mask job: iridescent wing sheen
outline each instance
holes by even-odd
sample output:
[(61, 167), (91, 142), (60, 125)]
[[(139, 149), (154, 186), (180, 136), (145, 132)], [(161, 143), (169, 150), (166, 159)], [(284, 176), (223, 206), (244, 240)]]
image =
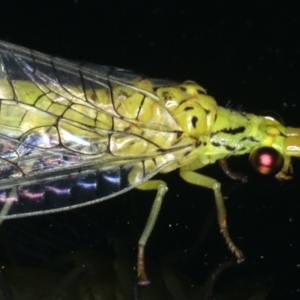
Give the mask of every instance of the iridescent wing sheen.
[[(181, 134), (181, 129), (155, 93), (157, 87), (167, 85), (170, 81), (149, 80), (125, 70), (89, 64), (81, 64), (49, 56), (0, 41), (0, 206), (10, 202), (12, 206), (8, 214), (1, 218), (13, 218), (65, 210), (91, 204), (111, 198), (149, 179), (162, 169), (176, 160), (176, 152), (190, 146), (174, 142)], [(134, 176), (128, 177), (134, 168)]]

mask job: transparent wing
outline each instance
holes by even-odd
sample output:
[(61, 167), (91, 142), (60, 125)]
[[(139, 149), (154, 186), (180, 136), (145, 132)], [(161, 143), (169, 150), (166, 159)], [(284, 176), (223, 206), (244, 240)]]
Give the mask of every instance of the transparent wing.
[(0, 41), (0, 202), (3, 206), (9, 201), (13, 206), (5, 218), (20, 217), (27, 215), (47, 213), (90, 204), (110, 198), (129, 189), (150, 178), (166, 166), (175, 161), (177, 152), (190, 147), (179, 143), (181, 129), (155, 93), (157, 87), (172, 83), (167, 81), (149, 80), (125, 70), (88, 64), (81, 64), (49, 56)]

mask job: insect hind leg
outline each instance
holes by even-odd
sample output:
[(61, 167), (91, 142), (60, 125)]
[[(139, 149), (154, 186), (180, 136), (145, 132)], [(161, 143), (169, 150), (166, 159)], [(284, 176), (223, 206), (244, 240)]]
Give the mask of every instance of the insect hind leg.
[(14, 188), (10, 190), (9, 197), (0, 197), (0, 200), (5, 203), (4, 204), (0, 212), (0, 226), (4, 221), (5, 217), (8, 215), (13, 204), (15, 199), (17, 198), (16, 193), (17, 195), (16, 188)]
[(149, 180), (137, 186), (138, 189), (143, 190), (158, 190), (152, 206), (151, 211), (142, 234), (139, 240), (138, 245), (137, 269), (138, 281), (139, 285), (148, 285), (150, 282), (147, 277), (146, 270), (145, 272), (144, 253), (145, 247), (149, 237), (153, 229), (157, 219), (161, 206), (164, 197), (168, 189), (168, 188), (165, 182), (160, 180)]

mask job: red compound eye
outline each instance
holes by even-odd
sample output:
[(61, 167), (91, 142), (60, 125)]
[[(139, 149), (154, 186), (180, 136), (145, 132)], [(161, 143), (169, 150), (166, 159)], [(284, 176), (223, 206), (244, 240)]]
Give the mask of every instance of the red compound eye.
[(278, 151), (273, 148), (269, 147), (263, 147), (255, 150), (250, 156), (250, 161), (254, 169), (261, 174), (266, 175), (274, 175), (276, 174), (282, 169), (284, 160), (282, 156)]

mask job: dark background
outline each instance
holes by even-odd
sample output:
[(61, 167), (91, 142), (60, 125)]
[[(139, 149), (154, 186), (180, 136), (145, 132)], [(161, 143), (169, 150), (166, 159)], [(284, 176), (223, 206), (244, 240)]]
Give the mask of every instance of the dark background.
[[(38, 288), (50, 295), (51, 299), (96, 299), (96, 295), (102, 295), (103, 299), (117, 299), (116, 281), (121, 285), (126, 299), (212, 299), (211, 292), (219, 299), (298, 299), (300, 291), (300, 247), (299, 243), (300, 213), (300, 163), (294, 160), (294, 180), (281, 184), (273, 178), (263, 178), (248, 169), (247, 158), (232, 159), (232, 167), (249, 175), (248, 183), (240, 184), (228, 179), (217, 165), (207, 167), (203, 172), (220, 180), (225, 195), (229, 196), (226, 201), (229, 227), (233, 239), (248, 258), (239, 268), (231, 265), (224, 271), (217, 269), (218, 265), (234, 259), (224, 243), (215, 220), (213, 195), (211, 191), (191, 186), (181, 180), (176, 172), (164, 176), (169, 188), (160, 216), (146, 251), (147, 264), (152, 285), (141, 290), (135, 288), (133, 277), (137, 242), (155, 194), (133, 191), (95, 206), (59, 214), (4, 222), (0, 229), (1, 239), (0, 259), (4, 267), (0, 287), (6, 294), (3, 299), (13, 291), (16, 299), (49, 299)], [(0, 39), (49, 54), (71, 59), (121, 67), (141, 72), (150, 77), (167, 78), (180, 81), (191, 79), (201, 83), (217, 100), (219, 105), (254, 113), (269, 109), (281, 114), (287, 125), (300, 127), (300, 91), (299, 87), (300, 69), (300, 22), (298, 10), (287, 2), (279, 4), (241, 5), (221, 1), (217, 4), (200, 3), (197, 7), (189, 1), (122, 1), (77, 1), (11, 1), (7, 4), (1, 4)], [(215, 282), (211, 279), (214, 272), (219, 274)], [(210, 287), (203, 291), (205, 282)], [(95, 297), (84, 298), (84, 293)]]

